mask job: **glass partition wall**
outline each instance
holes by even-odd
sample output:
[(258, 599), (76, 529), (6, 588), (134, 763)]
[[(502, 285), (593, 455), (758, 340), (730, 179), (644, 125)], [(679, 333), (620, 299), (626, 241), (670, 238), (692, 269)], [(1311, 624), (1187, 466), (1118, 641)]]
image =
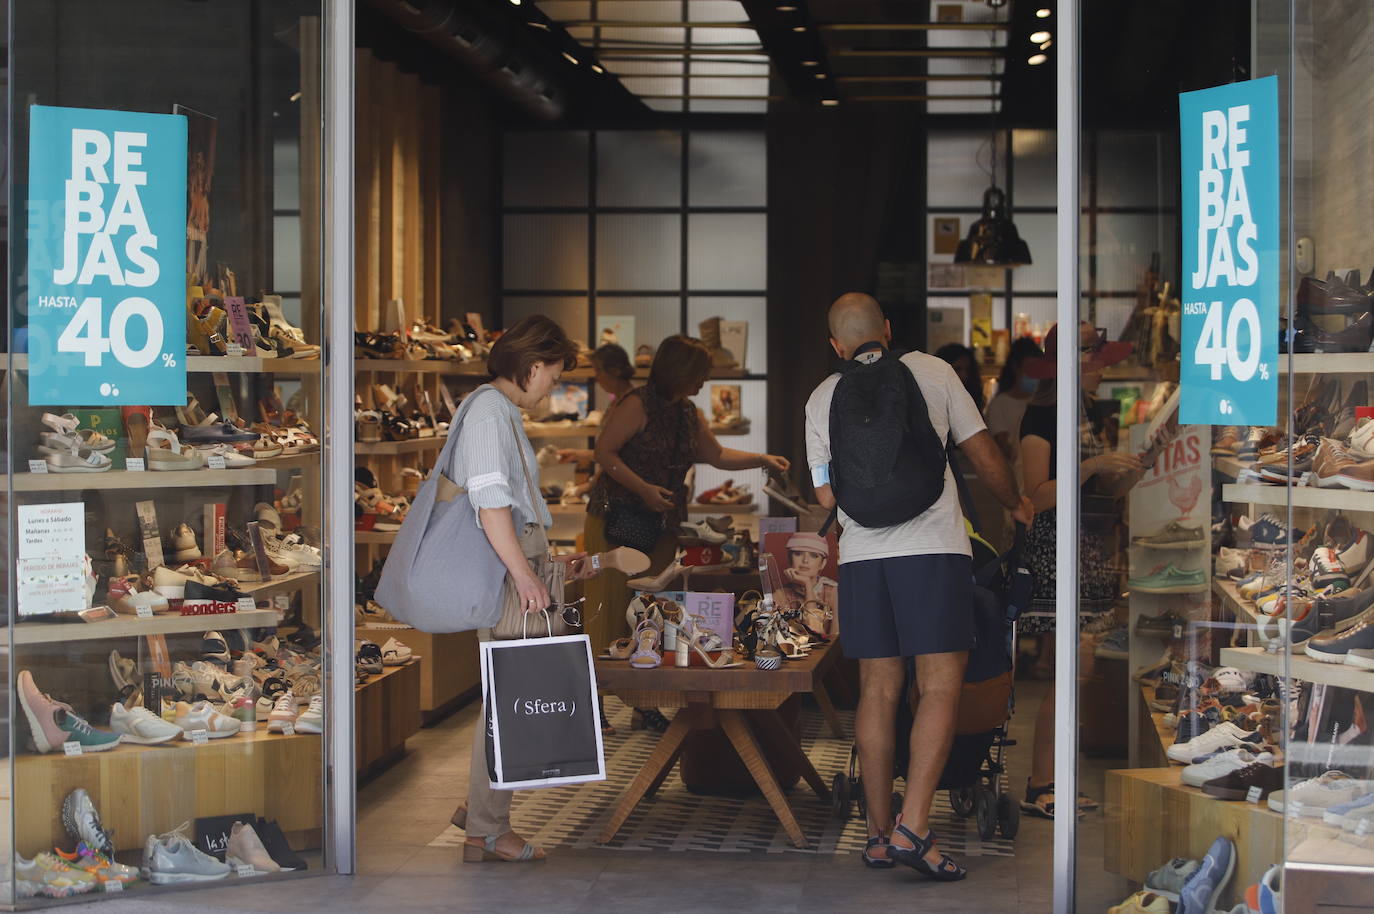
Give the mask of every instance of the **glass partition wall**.
[(9, 4), (9, 267), (6, 364), (9, 625), (3, 635), (9, 729), (1, 903), (28, 905), (90, 893), (156, 893), (174, 885), (209, 884), (322, 869), (326, 719), (322, 645), (322, 254), (322, 2), (19, 0)]
[[(1191, 147), (1185, 106), (1183, 132), (1166, 137), (1153, 161), (1140, 147), (1103, 150), (1082, 130), (1077, 168), (1086, 195), (1110, 173), (1103, 160), (1115, 158), (1115, 181), (1136, 180), (1178, 207), (1159, 216), (1157, 248), (1131, 250), (1083, 227), (1077, 242), (1078, 330), (1058, 343), (1077, 347), (1079, 402), (1060, 405), (1059, 441), (1076, 430), (1074, 517), (1059, 519), (1077, 554), (1077, 602), (1054, 613), (1077, 649), (1076, 826), (1056, 823), (1071, 843), (1074, 874), (1062, 910), (1277, 910), (1294, 911), (1366, 897), (1374, 859), (1374, 739), (1366, 715), (1374, 688), (1374, 587), (1369, 580), (1374, 480), (1370, 280), (1365, 218), (1374, 193), (1367, 164), (1373, 134), (1347, 107), (1374, 79), (1374, 64), (1352, 49), (1374, 14), (1366, 5), (1262, 0), (1253, 5), (1251, 74), (1277, 78), (1277, 168), (1249, 168), (1239, 196), (1234, 175), (1266, 141), (1262, 103), (1216, 103), (1224, 113)], [(1248, 330), (1240, 318), (1215, 327), (1226, 378), (1243, 382), (1231, 402), (1189, 370), (1209, 359), (1205, 315), (1245, 281), (1238, 276), (1215, 295), (1188, 294), (1187, 249), (1205, 234), (1207, 190), (1189, 156), (1207, 149), (1208, 130), (1226, 141), (1212, 153), (1227, 195), (1215, 215), (1263, 221), (1258, 261), (1275, 286)], [(1133, 274), (1138, 295), (1115, 313), (1091, 295), (1091, 276)], [(1203, 423), (1187, 402), (1216, 401), (1216, 416)], [(1189, 333), (1184, 313), (1196, 314), (1201, 336)], [(1210, 245), (1201, 256), (1207, 269), (1218, 267)]]

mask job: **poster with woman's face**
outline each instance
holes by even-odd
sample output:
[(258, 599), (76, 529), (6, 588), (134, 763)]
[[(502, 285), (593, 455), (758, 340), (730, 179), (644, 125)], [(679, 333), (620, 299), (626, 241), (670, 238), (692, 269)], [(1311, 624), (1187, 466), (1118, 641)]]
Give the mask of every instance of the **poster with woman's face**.
[(763, 539), (763, 548), (769, 555), (779, 583), (774, 595), (775, 604), (784, 611), (802, 609), (810, 602), (815, 601), (825, 606), (832, 618), (838, 608), (838, 546), (836, 534), (830, 533), (825, 538), (815, 533), (767, 533)]

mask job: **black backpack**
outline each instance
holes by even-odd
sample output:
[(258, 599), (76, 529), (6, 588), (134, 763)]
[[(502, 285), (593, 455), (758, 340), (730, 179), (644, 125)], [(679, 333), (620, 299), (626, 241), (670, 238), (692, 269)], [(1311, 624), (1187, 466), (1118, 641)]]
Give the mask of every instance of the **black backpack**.
[(853, 359), (846, 361), (832, 398), (829, 421), (831, 454), (830, 481), (838, 506), (859, 525), (868, 528), (881, 528), (903, 523), (922, 514), (940, 498), (945, 487), (946, 449), (930, 422), (927, 405), (913, 374), (896, 352), (885, 351), (879, 360), (868, 363)]

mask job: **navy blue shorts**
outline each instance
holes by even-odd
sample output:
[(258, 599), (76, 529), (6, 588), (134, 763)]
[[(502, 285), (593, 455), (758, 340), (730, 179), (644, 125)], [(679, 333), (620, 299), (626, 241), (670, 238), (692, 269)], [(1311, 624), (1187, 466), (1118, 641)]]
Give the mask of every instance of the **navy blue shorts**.
[(975, 638), (972, 565), (969, 556), (949, 554), (931, 554), (887, 558), (845, 563), (839, 566), (839, 621), (844, 655), (851, 658), (907, 657), (922, 654), (966, 651), (972, 649)]

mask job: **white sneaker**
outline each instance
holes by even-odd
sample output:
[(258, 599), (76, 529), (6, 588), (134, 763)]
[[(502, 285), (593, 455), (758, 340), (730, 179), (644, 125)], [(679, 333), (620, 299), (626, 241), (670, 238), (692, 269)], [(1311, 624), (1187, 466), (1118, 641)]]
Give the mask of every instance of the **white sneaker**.
[(1183, 769), (1181, 777), (1182, 783), (1189, 786), (1200, 787), (1207, 781), (1217, 778), (1256, 762), (1261, 762), (1272, 765), (1274, 761), (1272, 754), (1268, 752), (1255, 753), (1243, 748), (1239, 748), (1226, 751), (1198, 763), (1187, 766)]
[(322, 733), (324, 720), (323, 711), (323, 696), (318, 693), (311, 697), (308, 708), (298, 716), (295, 724), (297, 732), (318, 734)]
[(1297, 783), (1283, 791), (1276, 791), (1269, 796), (1268, 805), (1274, 811), (1284, 813), (1287, 809), (1302, 817), (1322, 818), (1327, 808), (1347, 803), (1369, 791), (1371, 782), (1355, 779), (1338, 770), (1330, 770), (1318, 776)]
[(1249, 550), (1221, 547), (1216, 557), (1214, 575), (1219, 578), (1243, 576), (1248, 566)]
[(182, 730), (176, 725), (164, 720), (141, 705), (127, 710), (122, 703), (116, 702), (111, 706), (110, 727), (112, 731), (121, 734), (121, 742), (145, 745), (159, 744), (173, 740), (182, 735)]
[(383, 665), (388, 666), (396, 666), (408, 664), (413, 658), (412, 649), (393, 637), (389, 639), (382, 647)]
[(1246, 680), (1243, 673), (1234, 667), (1223, 667), (1215, 670), (1212, 675), (1217, 681), (1220, 687), (1220, 691), (1224, 693), (1241, 693), (1247, 690)]
[(1350, 444), (1350, 453), (1358, 458), (1367, 459), (1374, 458), (1374, 420), (1366, 417), (1358, 420), (1356, 427), (1349, 436)]
[(211, 701), (222, 700), (221, 681), (225, 676), (225, 670), (212, 663), (205, 661), (196, 661), (191, 665), (190, 670), (194, 683), (195, 693)]
[(232, 717), (222, 714), (207, 701), (200, 701), (192, 705), (185, 702), (179, 702), (176, 707), (175, 724), (187, 739), (191, 739), (193, 731), (204, 730), (210, 740), (230, 737), (238, 733), (241, 727), (240, 721)]
[(319, 549), (304, 542), (298, 534), (290, 534), (279, 540), (279, 554), (285, 557), (280, 560), (285, 564), (289, 558), (299, 570), (318, 570), (322, 565), (322, 554)]
[(279, 697), (268, 717), (268, 732), (285, 732), (285, 725), (290, 724), (294, 727), (298, 716), (296, 712), (296, 699), (293, 693), (289, 690)]
[(1165, 752), (1170, 760), (1186, 764), (1192, 763), (1195, 759), (1210, 755), (1224, 748), (1259, 744), (1262, 739), (1258, 733), (1250, 733), (1227, 721), (1223, 721), (1200, 735), (1184, 743), (1170, 745)]

